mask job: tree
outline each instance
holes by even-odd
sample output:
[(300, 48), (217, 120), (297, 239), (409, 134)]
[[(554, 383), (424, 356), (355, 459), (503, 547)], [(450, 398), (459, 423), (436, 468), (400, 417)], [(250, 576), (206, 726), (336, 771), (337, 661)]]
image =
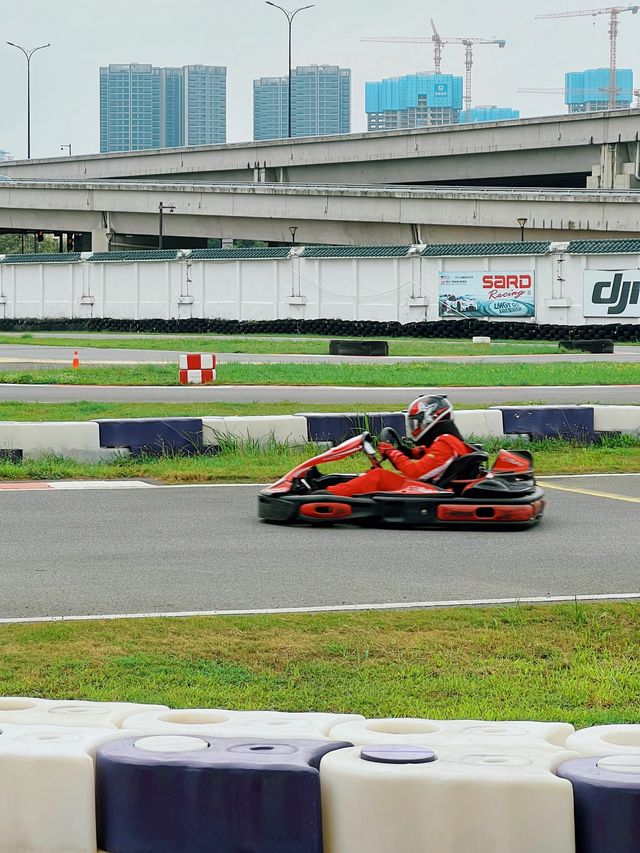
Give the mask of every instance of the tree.
[[(0, 234), (0, 254), (22, 254), (22, 234)], [(58, 238), (51, 234), (45, 234), (43, 241), (37, 244), (37, 249), (38, 253), (55, 253), (59, 252), (59, 243)], [(25, 254), (34, 254), (34, 243), (38, 242), (34, 233), (26, 233), (24, 239), (24, 250)]]

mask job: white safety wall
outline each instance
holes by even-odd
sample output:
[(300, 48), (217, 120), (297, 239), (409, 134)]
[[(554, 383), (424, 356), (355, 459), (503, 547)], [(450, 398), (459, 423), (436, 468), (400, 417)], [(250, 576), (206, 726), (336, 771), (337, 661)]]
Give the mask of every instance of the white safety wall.
[(438, 306), (439, 273), (444, 272), (511, 272), (534, 273), (536, 293), (536, 317), (525, 322), (577, 325), (592, 323), (640, 323), (640, 316), (585, 317), (583, 309), (583, 275), (585, 270), (640, 270), (640, 254), (572, 255), (557, 251), (542, 256), (424, 257), (417, 255), (399, 258), (305, 258), (190, 261), (97, 262), (0, 264), (0, 317), (19, 318), (104, 317), (129, 319), (203, 317), (248, 320), (338, 318), (348, 320), (391, 320), (403, 323), (439, 319)]

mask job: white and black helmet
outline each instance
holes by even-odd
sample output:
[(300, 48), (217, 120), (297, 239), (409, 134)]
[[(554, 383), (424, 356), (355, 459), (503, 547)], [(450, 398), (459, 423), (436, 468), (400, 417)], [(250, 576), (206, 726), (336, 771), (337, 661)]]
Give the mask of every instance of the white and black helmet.
[(413, 401), (410, 405), (405, 416), (407, 435), (416, 443), (426, 435), (432, 427), (441, 422), (452, 419), (453, 407), (447, 397), (436, 395), (422, 396)]

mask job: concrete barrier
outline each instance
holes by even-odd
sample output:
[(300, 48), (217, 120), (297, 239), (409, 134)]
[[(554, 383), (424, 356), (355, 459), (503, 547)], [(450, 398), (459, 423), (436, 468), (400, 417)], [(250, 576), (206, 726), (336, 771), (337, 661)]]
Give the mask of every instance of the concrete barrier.
[(501, 411), (492, 409), (486, 410), (454, 410), (454, 422), (465, 438), (471, 436), (483, 438), (504, 436), (503, 416)]
[(87, 461), (91, 461), (114, 456), (112, 452), (105, 452), (101, 445), (99, 428), (97, 422), (0, 422), (0, 451), (18, 451), (17, 456), (26, 459), (30, 459), (52, 454)]
[(593, 405), (594, 417), (594, 429), (598, 432), (618, 432), (628, 434), (640, 434), (640, 405), (636, 406)]
[(252, 441), (264, 446), (272, 442), (280, 444), (303, 445), (308, 442), (307, 421), (306, 416), (292, 415), (283, 415), (279, 416), (231, 417), (202, 417), (204, 447), (218, 445), (227, 438), (232, 438), (241, 441)]
[[(254, 441), (262, 446), (273, 442), (296, 446), (312, 442), (330, 442), (334, 444), (365, 430), (377, 435), (384, 426), (391, 426), (403, 436), (405, 431), (403, 412), (349, 413), (301, 413), (294, 415), (242, 417), (106, 419), (88, 422), (0, 422), (0, 458), (25, 459), (51, 454), (87, 461), (107, 459), (124, 454), (198, 453), (219, 445), (226, 436), (241, 441)], [(640, 406), (498, 406), (482, 410), (457, 410), (454, 414), (455, 423), (465, 437), (492, 438), (514, 435), (596, 441), (601, 433), (620, 433), (640, 435)]]

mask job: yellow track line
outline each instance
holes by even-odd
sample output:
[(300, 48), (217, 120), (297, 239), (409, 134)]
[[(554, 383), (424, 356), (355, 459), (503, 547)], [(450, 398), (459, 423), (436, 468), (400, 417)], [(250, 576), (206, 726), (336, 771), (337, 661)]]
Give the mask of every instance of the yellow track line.
[(640, 497), (636, 497), (626, 496), (605, 492), (596, 491), (584, 489), (574, 488), (552, 484), (542, 479), (543, 484), (545, 489), (549, 489), (592, 496), (633, 503), (640, 503)]

